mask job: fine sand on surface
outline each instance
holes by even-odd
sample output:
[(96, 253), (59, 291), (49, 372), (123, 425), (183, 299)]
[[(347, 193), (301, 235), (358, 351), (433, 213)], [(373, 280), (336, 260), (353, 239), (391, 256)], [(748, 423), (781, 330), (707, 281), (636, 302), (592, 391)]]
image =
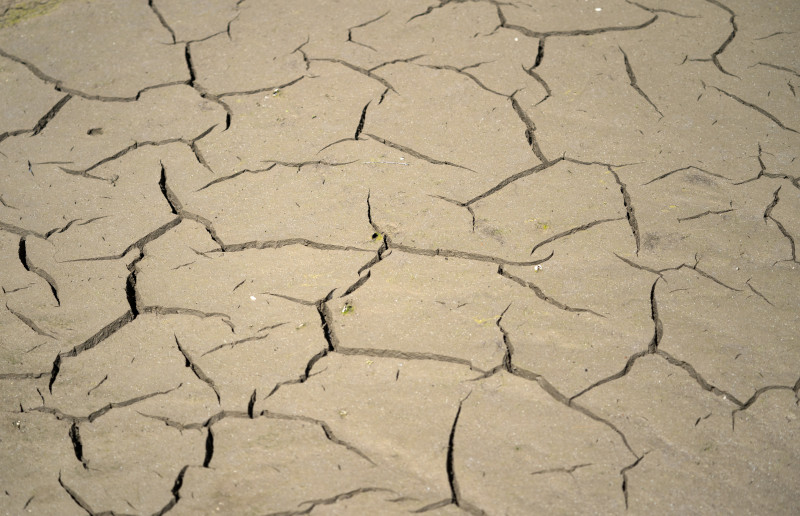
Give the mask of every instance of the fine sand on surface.
[(800, 8), (795, 0), (521, 0), (512, 2), (428, 0), (0, 0), (0, 514), (432, 514), (798, 514), (800, 510), (800, 60)]

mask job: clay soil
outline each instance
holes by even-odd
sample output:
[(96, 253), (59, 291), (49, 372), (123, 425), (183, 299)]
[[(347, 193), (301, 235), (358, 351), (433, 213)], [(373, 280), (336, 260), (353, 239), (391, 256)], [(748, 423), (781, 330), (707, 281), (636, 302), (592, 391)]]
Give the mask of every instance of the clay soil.
[(795, 0), (339, 0), (3, 0), (0, 11), (0, 514), (286, 515), (799, 514), (800, 504), (800, 7)]

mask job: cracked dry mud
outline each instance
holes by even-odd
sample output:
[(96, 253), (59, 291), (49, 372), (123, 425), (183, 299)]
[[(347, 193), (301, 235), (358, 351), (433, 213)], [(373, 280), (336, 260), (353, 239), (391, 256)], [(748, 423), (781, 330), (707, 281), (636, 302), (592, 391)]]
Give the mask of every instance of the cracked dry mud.
[(800, 508), (800, 159), (800, 11), (793, 0), (354, 1), (276, 0), (3, 0), (0, 4), (0, 508), (2, 514), (217, 514), (796, 514)]

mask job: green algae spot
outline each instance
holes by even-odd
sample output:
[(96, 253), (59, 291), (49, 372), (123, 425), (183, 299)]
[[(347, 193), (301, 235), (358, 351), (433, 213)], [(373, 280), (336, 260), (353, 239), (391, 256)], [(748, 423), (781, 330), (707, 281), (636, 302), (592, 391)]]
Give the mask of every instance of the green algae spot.
[(548, 221), (541, 221), (535, 218), (531, 218), (526, 220), (526, 223), (533, 223), (536, 228), (543, 231), (547, 231), (550, 227), (551, 223)]
[(14, 3), (0, 16), (0, 29), (10, 27), (18, 23), (28, 19), (46, 14), (52, 11), (63, 0), (26, 0)]
[(16, 354), (12, 353), (2, 353), (0, 356), (0, 360), (7, 364), (16, 365), (14, 366), (22, 365), (22, 361)]

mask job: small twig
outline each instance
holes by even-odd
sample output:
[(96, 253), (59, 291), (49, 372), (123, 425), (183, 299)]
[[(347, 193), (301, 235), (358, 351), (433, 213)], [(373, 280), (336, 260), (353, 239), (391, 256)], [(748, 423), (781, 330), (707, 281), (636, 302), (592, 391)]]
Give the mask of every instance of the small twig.
[(392, 164), (408, 166), (410, 164), (408, 163), (397, 162), (381, 161), (368, 161), (362, 163), (367, 164)]

